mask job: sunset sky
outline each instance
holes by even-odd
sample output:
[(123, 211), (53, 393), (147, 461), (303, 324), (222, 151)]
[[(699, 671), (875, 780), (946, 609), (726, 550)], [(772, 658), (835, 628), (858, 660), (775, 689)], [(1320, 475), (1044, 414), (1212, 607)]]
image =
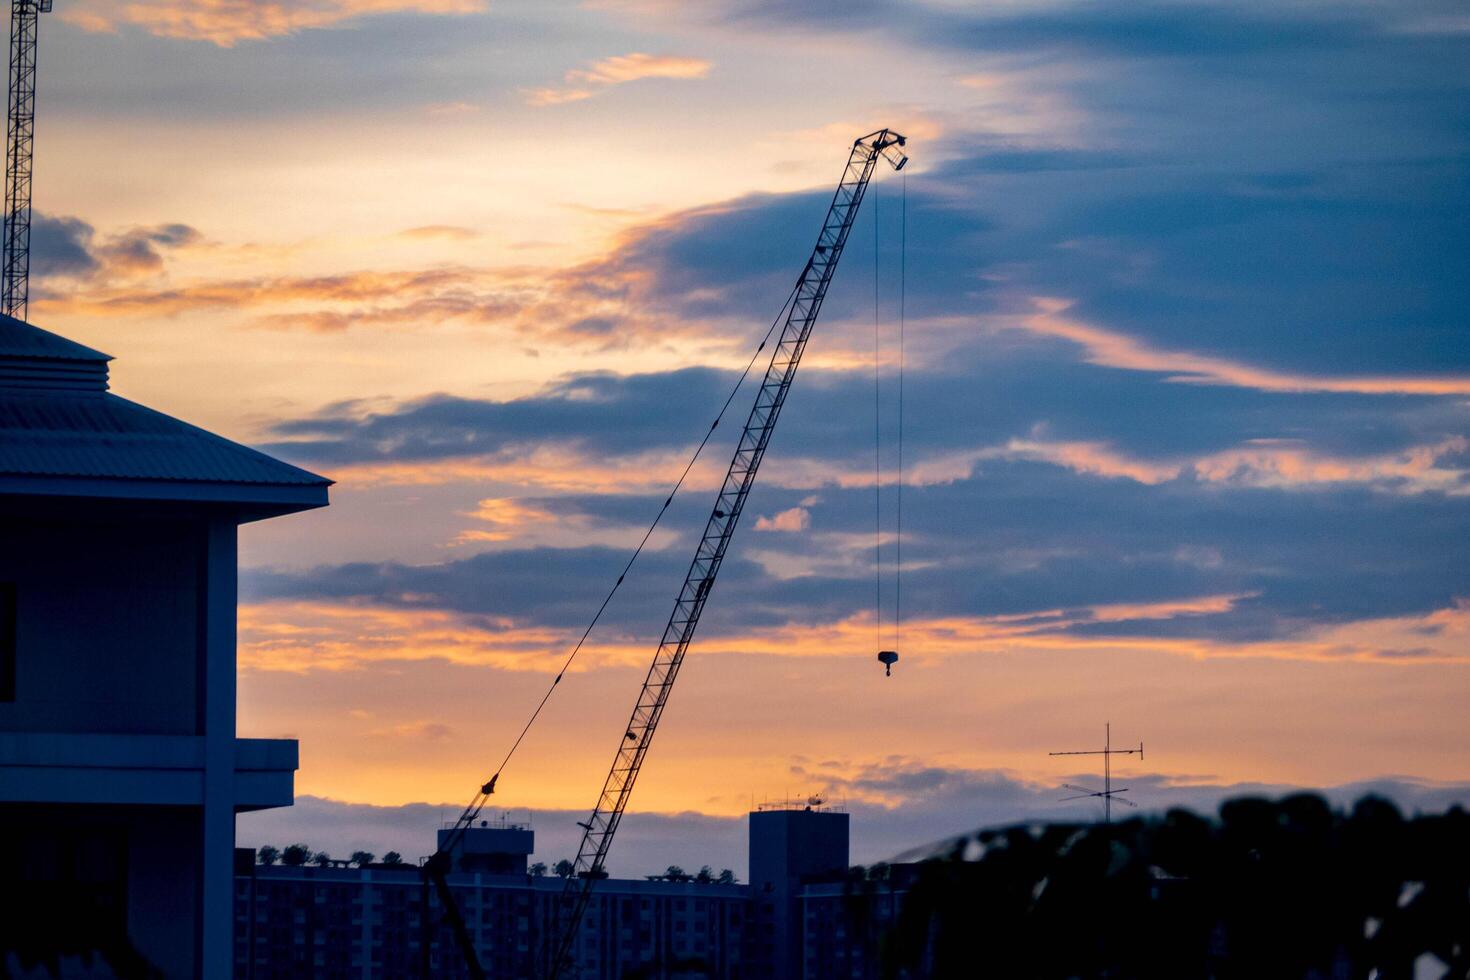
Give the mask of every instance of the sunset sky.
[[(242, 844), (300, 834), (344, 854), (349, 817), (399, 827), (350, 842), (424, 849), (441, 811), (452, 816), (497, 763), (652, 517), (802, 267), (852, 139), (885, 125), (909, 135), (910, 167), (877, 175), (722, 576), (638, 787), (630, 830), (653, 841), (610, 862), (615, 874), (717, 852), (752, 800), (822, 791), (854, 811), (854, 857), (870, 860), (984, 822), (1088, 813), (1055, 803), (1057, 785), (1092, 771), (1047, 751), (1143, 739), (1149, 755), (1120, 767), (1145, 807), (1211, 801), (1233, 786), (1389, 786), (1408, 807), (1470, 799), (1470, 322), (1470, 20), (1462, 0), (1087, 3), (1068, 0), (901, 3), (429, 0), (62, 0), (41, 21), (31, 321), (115, 355), (114, 391), (334, 478), (331, 507), (242, 530), (239, 732), (301, 739), (297, 812), (241, 819)], [(566, 850), (568, 813), (591, 809), (732, 445), (714, 443), (501, 784), (496, 803), (536, 814), (538, 833)], [(882, 335), (884, 623), (892, 622), (899, 290), (906, 308), (902, 661), (884, 678), (874, 606), (874, 322)]]

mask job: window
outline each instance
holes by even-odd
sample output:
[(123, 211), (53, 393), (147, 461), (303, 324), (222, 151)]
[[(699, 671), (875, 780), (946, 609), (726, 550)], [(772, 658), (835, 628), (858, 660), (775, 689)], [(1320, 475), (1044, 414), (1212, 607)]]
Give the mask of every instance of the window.
[(0, 702), (13, 702), (16, 697), (16, 588), (14, 583), (0, 583)]

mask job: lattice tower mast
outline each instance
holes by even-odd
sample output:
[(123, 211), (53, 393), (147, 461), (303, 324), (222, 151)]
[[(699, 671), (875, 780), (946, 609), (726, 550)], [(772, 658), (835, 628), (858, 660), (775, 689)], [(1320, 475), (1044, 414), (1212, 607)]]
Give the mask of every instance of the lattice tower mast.
[(37, 39), (39, 14), (52, 10), (52, 0), (13, 0), (11, 24), (4, 233), (3, 281), (0, 285), (0, 312), (25, 321), (27, 315), (30, 256), (33, 153), (35, 119)]

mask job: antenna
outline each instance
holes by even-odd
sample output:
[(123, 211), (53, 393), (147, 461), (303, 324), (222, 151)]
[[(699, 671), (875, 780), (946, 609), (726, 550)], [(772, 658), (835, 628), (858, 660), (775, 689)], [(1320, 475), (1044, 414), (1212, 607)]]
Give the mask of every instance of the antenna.
[(1137, 805), (1130, 800), (1117, 795), (1128, 791), (1127, 788), (1113, 789), (1111, 782), (1111, 756), (1116, 755), (1128, 755), (1137, 754), (1142, 760), (1145, 746), (1141, 740), (1137, 749), (1111, 749), (1110, 721), (1105, 726), (1105, 744), (1103, 750), (1093, 750), (1050, 752), (1049, 756), (1102, 755), (1104, 766), (1104, 790), (1095, 791), (1085, 787), (1072, 784), (1063, 784), (1064, 788), (1074, 791), (1077, 795), (1062, 798), (1061, 802), (1092, 798), (1100, 798), (1104, 801), (1105, 823), (1111, 823), (1111, 806), (1115, 799), (1120, 803), (1136, 809)]

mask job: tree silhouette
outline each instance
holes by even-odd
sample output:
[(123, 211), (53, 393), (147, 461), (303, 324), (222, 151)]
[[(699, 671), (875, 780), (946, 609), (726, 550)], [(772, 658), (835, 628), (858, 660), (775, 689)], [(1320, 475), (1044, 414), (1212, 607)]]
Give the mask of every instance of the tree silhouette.
[(714, 874), (710, 865), (703, 865), (694, 877), (694, 881), (701, 884), (710, 884), (714, 882)]
[(257, 860), (259, 864), (266, 866), (274, 865), (281, 857), (281, 853), (279, 849), (271, 845), (264, 845), (257, 850)]
[(534, 877), (543, 877), (547, 874), (548, 868), (547, 863), (538, 861), (530, 865), (528, 869), (528, 874)]
[(383, 855), (382, 864), (389, 866), (399, 866), (405, 863), (400, 853), (396, 851), (389, 851)]
[(327, 851), (322, 851), (315, 854), (312, 859), (313, 864), (323, 867), (330, 866), (332, 859)]
[(570, 860), (562, 859), (554, 865), (553, 871), (557, 876), (565, 879), (570, 877), (575, 871), (575, 866)]
[[(884, 976), (942, 978), (980, 976), (1050, 979), (1066, 977), (1271, 978), (1348, 977), (1412, 978), (1415, 958), (1430, 952), (1457, 978), (1470, 977), (1470, 816), (1457, 807), (1441, 815), (1404, 818), (1390, 802), (1369, 796), (1347, 812), (1335, 811), (1318, 795), (1298, 794), (1276, 801), (1248, 797), (1224, 802), (1215, 821), (1182, 810), (1110, 825), (1023, 826), (978, 832), (956, 842), (948, 856), (918, 865), (895, 927), (880, 943)], [(965, 861), (966, 849), (977, 846), (979, 857)]]
[(352, 853), (350, 857), (350, 863), (360, 868), (366, 867), (374, 862), (376, 856), (371, 852), (359, 850)]
[(313, 852), (308, 845), (298, 843), (287, 846), (281, 853), (280, 858), (283, 865), (294, 867), (298, 867), (306, 864), (311, 857)]
[(738, 883), (738, 879), (734, 872), (728, 868), (721, 870), (716, 878), (716, 883), (723, 885), (733, 885)]

